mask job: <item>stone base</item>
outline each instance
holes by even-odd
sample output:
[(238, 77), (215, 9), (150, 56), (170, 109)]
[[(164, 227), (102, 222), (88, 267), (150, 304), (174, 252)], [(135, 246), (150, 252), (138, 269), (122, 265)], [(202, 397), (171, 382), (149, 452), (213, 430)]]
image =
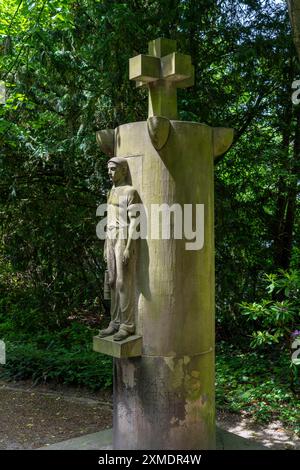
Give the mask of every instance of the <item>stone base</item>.
[(141, 356), (142, 352), (142, 336), (134, 335), (130, 336), (122, 341), (113, 341), (113, 335), (102, 338), (98, 336), (93, 336), (93, 351), (104, 354), (118, 358), (126, 358), (137, 357)]
[(127, 450), (139, 449), (156, 450), (215, 449), (216, 445), (215, 430), (214, 389), (214, 376), (208, 372), (213, 370), (213, 352), (201, 355), (180, 357), (144, 356), (138, 358), (114, 359), (114, 405), (113, 426), (114, 430), (113, 443), (114, 449)]
[[(56, 443), (51, 445), (45, 446), (36, 450), (99, 450), (97, 451), (106, 450), (112, 450), (112, 429), (102, 431), (84, 436), (79, 437)], [(250, 440), (249, 440), (219, 428), (217, 428), (217, 450), (271, 450), (258, 443)]]

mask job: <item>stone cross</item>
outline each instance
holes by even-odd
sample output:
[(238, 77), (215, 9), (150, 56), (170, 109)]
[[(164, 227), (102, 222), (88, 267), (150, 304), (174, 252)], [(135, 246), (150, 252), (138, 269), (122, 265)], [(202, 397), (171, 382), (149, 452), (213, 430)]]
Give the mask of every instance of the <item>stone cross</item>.
[(172, 119), (177, 119), (177, 88), (184, 88), (194, 85), (194, 68), (191, 62), (191, 56), (176, 52), (176, 41), (167, 39), (160, 38), (149, 42), (149, 55), (145, 55), (141, 54), (130, 59), (129, 64), (129, 75), (130, 79), (136, 81), (137, 87), (148, 86), (149, 92), (149, 98), (148, 117), (155, 116), (163, 116)]

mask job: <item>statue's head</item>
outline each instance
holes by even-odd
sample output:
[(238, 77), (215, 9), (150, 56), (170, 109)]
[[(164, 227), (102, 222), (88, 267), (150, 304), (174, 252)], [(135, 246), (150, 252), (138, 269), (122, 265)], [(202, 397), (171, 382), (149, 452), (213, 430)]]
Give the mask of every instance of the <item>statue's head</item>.
[(126, 159), (122, 157), (112, 157), (108, 162), (108, 172), (110, 179), (114, 185), (119, 185), (125, 182), (126, 182), (128, 175), (128, 164)]

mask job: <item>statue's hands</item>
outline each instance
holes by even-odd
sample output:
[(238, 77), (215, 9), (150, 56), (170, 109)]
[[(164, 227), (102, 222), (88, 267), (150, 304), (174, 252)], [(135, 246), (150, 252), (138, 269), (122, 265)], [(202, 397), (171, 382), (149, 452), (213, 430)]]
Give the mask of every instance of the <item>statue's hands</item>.
[(130, 250), (127, 248), (125, 248), (123, 255), (123, 263), (126, 264), (127, 264), (130, 258)]

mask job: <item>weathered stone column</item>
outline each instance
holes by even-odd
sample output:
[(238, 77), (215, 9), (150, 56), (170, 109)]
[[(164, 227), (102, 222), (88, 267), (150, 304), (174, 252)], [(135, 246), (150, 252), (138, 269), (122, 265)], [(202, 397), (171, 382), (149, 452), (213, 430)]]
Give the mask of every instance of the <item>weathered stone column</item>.
[[(174, 120), (174, 103), (170, 104), (170, 115), (168, 115), (168, 101), (178, 86), (192, 85), (193, 70), (187, 57), (173, 52), (175, 47), (174, 41), (157, 40), (150, 43), (149, 51), (154, 56), (139, 56), (131, 60), (130, 76), (141, 84), (149, 84), (150, 105), (148, 121), (120, 125), (111, 136), (115, 156), (127, 157), (133, 185), (139, 193), (144, 206), (150, 215), (152, 204), (179, 204), (183, 209), (185, 204), (204, 204), (204, 246), (197, 250), (187, 250), (188, 239), (175, 239), (171, 229), (171, 239), (151, 239), (150, 219), (148, 225), (148, 239), (139, 241), (137, 300), (137, 334), (142, 336), (142, 357), (123, 357), (114, 359), (114, 449), (215, 449), (214, 348), (214, 223), (213, 161), (214, 156), (221, 154), (230, 146), (233, 134), (232, 129), (212, 128), (204, 124)], [(163, 85), (165, 81), (167, 88), (174, 87), (164, 102)], [(104, 145), (104, 135), (100, 132), (98, 136), (99, 145)], [(151, 76), (151, 60), (155, 65)], [(164, 117), (156, 117), (164, 109)]]

